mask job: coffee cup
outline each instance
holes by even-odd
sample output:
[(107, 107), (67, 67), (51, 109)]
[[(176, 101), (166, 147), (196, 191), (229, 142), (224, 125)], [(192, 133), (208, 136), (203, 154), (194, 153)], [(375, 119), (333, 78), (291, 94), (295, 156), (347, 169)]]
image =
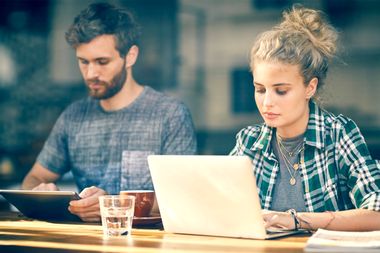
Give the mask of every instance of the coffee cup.
[(155, 213), (156, 216), (158, 212), (159, 214), (157, 203), (156, 204), (155, 192), (152, 190), (122, 190), (124, 191), (120, 191), (120, 195), (128, 195), (135, 196), (135, 203), (134, 216), (137, 217), (147, 217), (151, 216)]

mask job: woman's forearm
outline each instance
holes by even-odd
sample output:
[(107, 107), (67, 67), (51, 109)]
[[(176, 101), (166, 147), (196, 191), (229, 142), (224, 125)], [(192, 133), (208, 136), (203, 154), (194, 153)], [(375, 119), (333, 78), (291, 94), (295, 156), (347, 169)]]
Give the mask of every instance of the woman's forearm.
[(356, 231), (365, 231), (380, 230), (380, 212), (363, 209), (355, 209), (351, 210), (332, 212), (314, 213), (308, 212), (298, 213), (297, 216), (300, 223), (300, 228), (315, 230), (319, 228), (333, 230)]

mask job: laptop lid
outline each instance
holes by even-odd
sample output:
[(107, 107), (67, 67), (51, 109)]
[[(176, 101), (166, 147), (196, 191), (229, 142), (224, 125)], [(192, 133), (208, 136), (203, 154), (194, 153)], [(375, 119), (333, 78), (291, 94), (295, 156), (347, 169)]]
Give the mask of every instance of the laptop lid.
[(147, 158), (165, 231), (176, 233), (194, 234), (220, 236), (263, 239), (268, 238), (263, 222), (260, 203), (256, 186), (255, 178), (253, 174), (251, 160), (244, 156), (192, 156), (170, 155), (152, 155)]

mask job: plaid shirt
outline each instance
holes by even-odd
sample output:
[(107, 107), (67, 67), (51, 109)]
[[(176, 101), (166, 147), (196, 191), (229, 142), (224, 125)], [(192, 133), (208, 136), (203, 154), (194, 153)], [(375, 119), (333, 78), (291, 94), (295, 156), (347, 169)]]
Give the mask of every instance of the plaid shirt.
[[(305, 149), (300, 158), (301, 162), (300, 170), (304, 192), (304, 199), (307, 212), (322, 212), (328, 210), (334, 211), (361, 208), (380, 211), (380, 164), (371, 158), (364, 139), (355, 123), (342, 115), (336, 116), (318, 107), (314, 102), (310, 102), (310, 115), (307, 129), (305, 133)], [(246, 155), (252, 158), (253, 169), (256, 177), (262, 208), (271, 209), (272, 195), (279, 169), (279, 163), (272, 150), (271, 139), (276, 130), (264, 124), (243, 128), (236, 136), (236, 145), (230, 155)]]

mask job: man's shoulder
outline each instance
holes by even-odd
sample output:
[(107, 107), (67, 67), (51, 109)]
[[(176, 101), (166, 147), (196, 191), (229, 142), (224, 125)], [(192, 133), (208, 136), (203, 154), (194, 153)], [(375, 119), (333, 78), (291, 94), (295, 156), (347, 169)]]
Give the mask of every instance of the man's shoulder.
[(146, 86), (145, 88), (146, 90), (145, 99), (146, 100), (142, 102), (152, 107), (156, 110), (163, 110), (167, 111), (178, 110), (178, 108), (183, 108), (181, 109), (187, 108), (185, 104), (177, 98), (173, 96), (160, 91), (158, 91), (150, 87)]
[(148, 99), (155, 100), (159, 102), (170, 103), (180, 103), (179, 99), (178, 99), (173, 96), (161, 91), (157, 91), (157, 90), (151, 87), (147, 86), (145, 86), (146, 92), (146, 98)]
[(65, 117), (75, 117), (83, 115), (88, 109), (90, 107), (94, 105), (94, 101), (90, 98), (89, 97), (85, 97), (85, 98), (80, 99), (73, 102), (67, 106), (64, 110), (62, 114)]

